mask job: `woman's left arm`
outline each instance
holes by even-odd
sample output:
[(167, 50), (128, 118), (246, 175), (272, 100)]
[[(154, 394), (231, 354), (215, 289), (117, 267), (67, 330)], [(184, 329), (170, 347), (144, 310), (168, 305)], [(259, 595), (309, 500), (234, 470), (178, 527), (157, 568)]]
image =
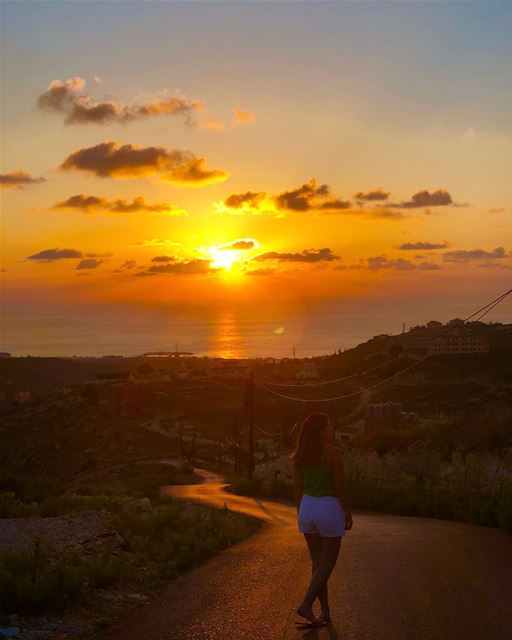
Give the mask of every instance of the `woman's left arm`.
[(299, 511), (300, 505), (302, 499), (303, 491), (303, 482), (302, 471), (300, 467), (295, 463), (293, 465), (294, 489), (294, 493), (297, 512)]

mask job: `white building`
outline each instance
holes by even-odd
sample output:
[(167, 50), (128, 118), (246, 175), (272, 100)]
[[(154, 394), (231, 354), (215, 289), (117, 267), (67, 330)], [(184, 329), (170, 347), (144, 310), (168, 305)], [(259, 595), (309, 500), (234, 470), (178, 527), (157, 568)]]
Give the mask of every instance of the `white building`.
[(451, 355), (474, 354), (482, 354), (489, 353), (489, 345), (487, 340), (473, 335), (469, 333), (449, 333), (431, 342), (428, 348), (428, 353), (432, 355)]
[(315, 362), (304, 362), (301, 370), (296, 373), (296, 378), (303, 380), (318, 380), (320, 376), (319, 375), (319, 369)]

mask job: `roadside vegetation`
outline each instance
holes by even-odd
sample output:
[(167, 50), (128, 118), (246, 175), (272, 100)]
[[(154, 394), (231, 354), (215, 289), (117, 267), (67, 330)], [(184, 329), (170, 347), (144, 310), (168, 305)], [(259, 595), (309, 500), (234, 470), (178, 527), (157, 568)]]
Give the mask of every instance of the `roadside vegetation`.
[[(6, 616), (13, 614), (35, 616), (62, 614), (89, 606), (109, 617), (112, 602), (100, 599), (103, 592), (135, 592), (142, 597), (158, 590), (171, 579), (203, 560), (252, 534), (259, 526), (259, 521), (241, 514), (178, 502), (160, 497), (159, 488), (163, 485), (197, 482), (198, 478), (188, 470), (177, 470), (165, 465), (147, 465), (127, 468), (109, 476), (89, 481), (64, 492), (58, 484), (38, 478), (29, 479), (4, 475), (1, 480), (0, 508), (3, 517), (28, 517), (34, 515), (67, 515), (83, 510), (106, 510), (116, 533), (115, 540), (84, 550), (56, 550), (36, 537), (29, 548), (7, 548), (0, 552), (0, 613)], [(136, 506), (144, 499), (150, 508), (140, 511)]]
[(0, 472), (0, 518), (51, 517), (76, 513), (82, 511), (105, 509), (114, 513), (120, 513), (125, 505), (124, 498), (148, 498), (153, 502), (162, 502), (159, 493), (160, 485), (193, 484), (200, 480), (191, 470), (174, 468), (167, 465), (147, 464), (145, 465), (129, 465), (108, 475), (79, 484), (69, 490), (62, 481), (44, 476), (27, 476), (6, 472)]
[[(373, 433), (353, 445), (345, 446), (344, 457), (347, 480), (354, 508), (402, 515), (440, 518), (502, 528), (512, 533), (512, 410), (508, 408), (484, 408), (460, 414), (450, 421), (443, 419), (426, 421), (396, 431), (388, 430)], [(293, 499), (293, 488), (280, 480), (263, 481), (238, 477), (231, 477), (229, 490), (240, 495), (256, 495), (270, 498)]]
[(120, 547), (105, 546), (89, 557), (75, 551), (69, 551), (57, 556), (53, 550), (36, 538), (29, 549), (18, 550), (10, 549), (0, 552), (0, 611), (4, 614), (44, 615), (63, 612), (76, 605), (87, 604), (93, 597), (96, 589), (116, 588), (145, 593), (153, 592), (192, 566), (252, 534), (259, 526), (258, 521), (229, 511), (197, 507), (192, 508), (179, 504), (171, 504), (146, 515), (127, 512), (116, 514), (114, 524), (122, 539)]

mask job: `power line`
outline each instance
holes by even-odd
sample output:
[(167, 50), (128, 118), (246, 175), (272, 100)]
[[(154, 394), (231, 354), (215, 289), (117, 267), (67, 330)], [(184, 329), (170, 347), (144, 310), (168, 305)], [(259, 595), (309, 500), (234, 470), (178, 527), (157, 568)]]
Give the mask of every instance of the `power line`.
[(254, 421), (254, 425), (258, 431), (269, 437), (287, 437), (293, 434), (297, 426), (297, 423), (294, 423), (293, 427), (287, 432), (285, 433), (271, 433), (265, 430), (261, 427), (255, 422)]
[(327, 385), (349, 380), (359, 377), (362, 377), (372, 372), (382, 368), (401, 358), (398, 356), (386, 362), (362, 372), (339, 378), (323, 381), (311, 383), (278, 383), (271, 381), (257, 379), (256, 382), (269, 386), (278, 387), (297, 387), (306, 388)]
[[(370, 373), (386, 366), (400, 359), (400, 355), (386, 362), (362, 372), (348, 376), (329, 380), (311, 383), (277, 383), (272, 381), (256, 379), (255, 382), (261, 386), (270, 387), (293, 388), (307, 388), (327, 385), (350, 380), (358, 377), (362, 377)], [(448, 327), (444, 332), (437, 336), (427, 343), (427, 347), (441, 338), (449, 332), (465, 323), (473, 318), (481, 312), (485, 311), (474, 321), (478, 321), (486, 315), (512, 292), (512, 288), (471, 315), (452, 326)]]
[[(284, 399), (305, 403), (331, 402), (339, 400), (351, 398), (372, 390), (388, 382), (420, 365), (432, 355), (427, 353), (427, 355), (404, 369), (370, 386), (351, 393), (328, 398), (312, 399), (299, 398), (282, 394), (258, 382), (257, 386), (275, 396)], [(481, 308), (466, 318), (450, 326), (438, 336), (430, 341), (428, 345), (432, 344), (451, 331), (478, 315), (479, 319), (483, 317), (493, 309), (511, 293), (512, 289), (509, 290)]]

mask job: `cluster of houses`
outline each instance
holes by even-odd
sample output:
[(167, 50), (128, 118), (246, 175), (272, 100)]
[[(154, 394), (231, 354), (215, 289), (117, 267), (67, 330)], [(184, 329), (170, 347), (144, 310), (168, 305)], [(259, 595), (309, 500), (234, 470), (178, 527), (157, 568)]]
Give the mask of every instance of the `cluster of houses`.
[(445, 325), (437, 321), (430, 321), (424, 326), (412, 327), (409, 332), (402, 334), (400, 342), (404, 348), (411, 351), (422, 350), (433, 356), (452, 355), (477, 355), (489, 353), (490, 347), (488, 340), (475, 334), (470, 327), (464, 325), (461, 319), (453, 319)]

